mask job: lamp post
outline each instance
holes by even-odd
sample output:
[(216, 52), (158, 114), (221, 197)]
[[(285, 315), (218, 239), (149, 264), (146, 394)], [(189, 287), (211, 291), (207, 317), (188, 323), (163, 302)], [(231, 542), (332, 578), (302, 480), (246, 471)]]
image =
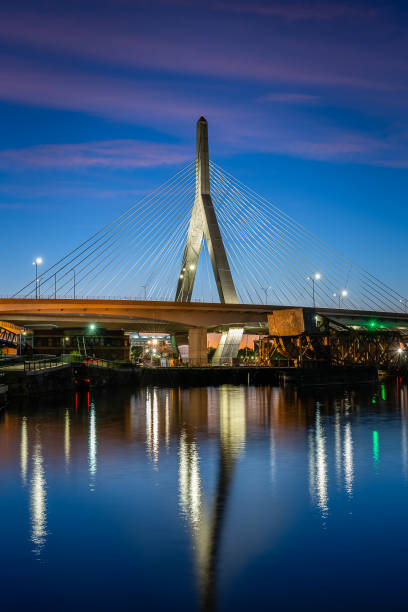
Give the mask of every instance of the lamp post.
[(268, 292), (271, 287), (269, 286), (265, 288), (264, 287), (265, 295), (265, 304), (269, 303), (268, 302)]
[(38, 266), (42, 264), (43, 263), (43, 259), (41, 257), (37, 257), (32, 263), (35, 267), (35, 296), (37, 300), (39, 296), (39, 289), (38, 285), (39, 281), (38, 276)]
[(314, 309), (316, 307), (315, 302), (315, 281), (320, 280), (321, 278), (321, 274), (319, 273), (315, 273), (314, 276), (308, 277), (307, 276), (307, 280), (312, 281), (312, 293), (313, 305)]
[(265, 287), (264, 288), (261, 284), (260, 287), (265, 294), (265, 304), (267, 304), (268, 294), (268, 292), (271, 287), (272, 286)]
[(338, 297), (338, 307), (340, 310), (341, 306), (341, 300), (342, 296), (344, 298), (348, 295), (348, 291), (347, 290), (343, 290), (337, 294), (335, 293), (333, 293), (333, 297)]

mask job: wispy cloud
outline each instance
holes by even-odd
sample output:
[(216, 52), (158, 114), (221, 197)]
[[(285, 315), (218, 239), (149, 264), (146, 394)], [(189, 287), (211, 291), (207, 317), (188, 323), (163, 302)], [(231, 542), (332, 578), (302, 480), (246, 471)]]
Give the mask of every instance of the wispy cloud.
[(301, 93), (281, 92), (272, 93), (266, 94), (260, 97), (258, 101), (265, 102), (272, 102), (288, 104), (301, 105), (314, 105), (320, 103), (320, 96), (308, 94)]
[[(106, 18), (84, 15), (80, 19), (70, 16), (60, 17), (33, 13), (17, 14), (3, 11), (0, 15), (0, 36), (5, 42), (18, 47), (19, 54), (30, 49), (52, 53), (57, 56), (65, 55), (82, 62), (87, 61), (106, 66), (119, 66), (129, 69), (164, 71), (178, 75), (200, 75), (237, 80), (248, 79), (254, 81), (296, 83), (358, 88), (387, 89), (393, 86), (386, 71), (373, 70), (372, 64), (366, 65), (364, 47), (353, 42), (330, 39), (322, 43), (309, 35), (295, 30), (288, 32), (284, 37), (278, 33), (269, 38), (264, 31), (259, 34), (260, 40), (239, 37), (230, 24), (227, 30), (214, 29), (210, 46), (205, 29), (197, 30), (193, 19), (181, 28), (176, 24), (164, 31), (159, 31), (154, 34), (144, 31), (140, 25), (132, 20), (133, 30), (120, 20), (113, 22)], [(397, 68), (396, 55), (389, 49), (386, 55), (382, 51), (378, 38), (378, 50), (370, 49), (371, 54), (377, 57), (378, 65), (388, 64), (395, 72)], [(227, 4), (230, 10), (253, 10), (255, 4)], [(275, 10), (273, 5), (259, 5), (258, 10)], [(291, 13), (284, 4), (279, 4), (276, 10)], [(259, 41), (263, 41), (262, 49), (258, 50)]]
[(0, 151), (0, 166), (5, 167), (28, 166), (34, 168), (82, 169), (98, 167), (116, 169), (145, 168), (163, 165), (178, 165), (184, 163), (192, 158), (192, 153), (188, 148), (177, 145), (167, 145), (131, 140), (114, 140), (107, 141), (72, 144), (39, 145), (28, 148)]
[(259, 3), (229, 2), (217, 2), (215, 6), (220, 9), (232, 12), (277, 17), (281, 17), (287, 20), (313, 20), (324, 21), (342, 18), (357, 18), (369, 19), (378, 15), (378, 10), (373, 7), (360, 6), (356, 3), (311, 1), (312, 2), (294, 2), (289, 0), (281, 1), (275, 1), (271, 0), (270, 2)]

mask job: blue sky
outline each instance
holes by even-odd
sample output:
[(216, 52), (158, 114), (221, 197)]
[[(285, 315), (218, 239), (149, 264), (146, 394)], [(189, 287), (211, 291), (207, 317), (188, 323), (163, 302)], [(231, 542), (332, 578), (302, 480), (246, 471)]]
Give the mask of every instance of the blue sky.
[(406, 254), (408, 143), (407, 35), (408, 9), (403, 2), (286, 1), (252, 2), (168, 0), (132, 1), (3, 2), (0, 9), (0, 213), (2, 222), (1, 295), (10, 294), (32, 278), (32, 259), (40, 254), (49, 265), (194, 157), (195, 120), (203, 113), (209, 121), (211, 157), (230, 172), (399, 291), (407, 296)]

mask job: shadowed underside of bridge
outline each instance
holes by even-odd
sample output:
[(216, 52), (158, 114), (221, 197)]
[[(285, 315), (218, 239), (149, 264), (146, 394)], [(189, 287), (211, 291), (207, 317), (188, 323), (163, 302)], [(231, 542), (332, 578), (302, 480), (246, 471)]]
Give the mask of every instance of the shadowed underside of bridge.
[[(105, 327), (127, 329), (164, 329), (178, 331), (194, 328), (223, 331), (233, 328), (258, 333), (267, 331), (267, 315), (274, 310), (293, 306), (312, 307), (318, 311), (340, 317), (351, 325), (365, 324), (370, 316), (380, 317), (394, 327), (404, 326), (407, 320), (408, 300), (344, 255), (327, 244), (258, 194), (244, 185), (209, 159), (207, 122), (202, 116), (197, 123), (196, 160), (186, 166), (170, 179), (41, 273), (9, 299), (0, 301), (0, 317), (21, 324), (83, 325), (99, 320)], [(240, 341), (235, 333), (235, 353)]]
[[(133, 331), (165, 329), (169, 331), (185, 331), (193, 327), (204, 327), (210, 331), (224, 331), (232, 326), (244, 327), (247, 332), (258, 333), (268, 333), (268, 315), (277, 310), (283, 310), (288, 307), (277, 305), (229, 304), (220, 303), (140, 301), (133, 300), (57, 299), (8, 298), (0, 300), (0, 311), (3, 317), (15, 324), (28, 326), (48, 323), (62, 327), (77, 326), (86, 326), (93, 322), (98, 322), (102, 326)], [(408, 313), (387, 313), (380, 311), (371, 311), (328, 308), (317, 308), (315, 313), (334, 318), (346, 325), (368, 327), (371, 320), (383, 321), (390, 328), (403, 330), (408, 329)]]

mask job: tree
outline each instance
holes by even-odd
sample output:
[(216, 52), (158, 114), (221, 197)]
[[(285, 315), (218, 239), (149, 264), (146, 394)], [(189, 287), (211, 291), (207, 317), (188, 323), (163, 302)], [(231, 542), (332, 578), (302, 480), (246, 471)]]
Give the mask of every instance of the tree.
[(131, 348), (131, 359), (136, 361), (136, 360), (140, 358), (143, 352), (143, 348), (142, 346), (134, 345)]

